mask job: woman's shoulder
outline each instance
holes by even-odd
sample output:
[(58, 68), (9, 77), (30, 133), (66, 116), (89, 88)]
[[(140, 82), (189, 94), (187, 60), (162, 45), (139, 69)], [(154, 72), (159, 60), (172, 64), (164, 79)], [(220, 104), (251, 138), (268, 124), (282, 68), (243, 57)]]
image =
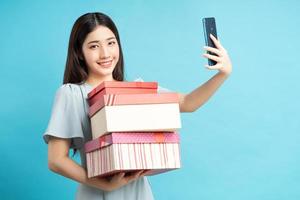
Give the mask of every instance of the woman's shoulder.
[(81, 84), (67, 83), (62, 85), (57, 89), (56, 93), (56, 97), (60, 97), (61, 96), (67, 98), (78, 98), (82, 96), (81, 87), (80, 89)]
[(57, 89), (57, 93), (62, 93), (72, 95), (70, 94), (75, 94), (79, 92), (80, 92), (80, 84), (68, 83), (62, 85)]

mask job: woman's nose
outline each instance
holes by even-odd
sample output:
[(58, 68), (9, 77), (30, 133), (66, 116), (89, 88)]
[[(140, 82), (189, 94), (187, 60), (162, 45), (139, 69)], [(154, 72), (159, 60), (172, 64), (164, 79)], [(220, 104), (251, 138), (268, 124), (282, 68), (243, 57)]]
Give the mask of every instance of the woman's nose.
[(105, 58), (109, 57), (109, 53), (108, 48), (104, 47), (101, 47), (100, 56), (100, 58)]

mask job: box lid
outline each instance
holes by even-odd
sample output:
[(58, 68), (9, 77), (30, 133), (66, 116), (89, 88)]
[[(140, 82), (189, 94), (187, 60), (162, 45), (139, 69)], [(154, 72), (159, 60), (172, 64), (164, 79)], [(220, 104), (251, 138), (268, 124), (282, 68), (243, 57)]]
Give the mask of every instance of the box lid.
[(158, 85), (158, 83), (156, 82), (134, 82), (116, 81), (104, 81), (93, 89), (92, 91), (88, 93), (88, 98), (90, 98), (97, 94), (97, 93), (101, 91), (105, 88), (135, 88), (152, 89), (157, 89)]
[(121, 143), (126, 143), (130, 144), (137, 143), (179, 143), (179, 134), (176, 132), (112, 132), (114, 133), (107, 134), (95, 139), (85, 143), (85, 152), (87, 153), (108, 146), (112, 144)]
[(174, 103), (179, 103), (179, 97), (178, 93), (173, 93), (169, 92), (171, 93), (165, 93), (145, 94), (108, 94), (104, 95), (95, 102), (89, 109), (89, 116), (91, 117), (98, 111), (105, 106), (123, 105), (142, 104), (153, 104)]

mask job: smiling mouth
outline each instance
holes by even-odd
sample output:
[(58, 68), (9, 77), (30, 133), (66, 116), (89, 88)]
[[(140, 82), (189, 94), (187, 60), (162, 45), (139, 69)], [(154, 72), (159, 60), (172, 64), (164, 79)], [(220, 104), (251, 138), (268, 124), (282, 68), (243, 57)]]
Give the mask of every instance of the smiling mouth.
[(112, 63), (112, 60), (107, 60), (109, 61), (97, 62), (98, 66), (99, 65), (102, 67), (111, 67)]

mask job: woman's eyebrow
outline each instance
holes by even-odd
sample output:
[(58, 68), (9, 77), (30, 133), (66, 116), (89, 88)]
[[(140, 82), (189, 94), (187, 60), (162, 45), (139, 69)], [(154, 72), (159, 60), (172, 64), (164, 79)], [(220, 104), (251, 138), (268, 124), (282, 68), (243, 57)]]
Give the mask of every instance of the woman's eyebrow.
[(108, 42), (108, 40), (117, 39), (115, 37), (111, 37), (106, 39)]
[[(95, 40), (88, 42), (88, 44), (93, 43), (100, 43), (100, 40)], [(114, 37), (110, 37), (105, 40), (107, 41), (114, 39), (117, 39)]]
[(99, 43), (101, 41), (97, 40), (92, 41), (88, 42), (88, 44), (93, 43)]

